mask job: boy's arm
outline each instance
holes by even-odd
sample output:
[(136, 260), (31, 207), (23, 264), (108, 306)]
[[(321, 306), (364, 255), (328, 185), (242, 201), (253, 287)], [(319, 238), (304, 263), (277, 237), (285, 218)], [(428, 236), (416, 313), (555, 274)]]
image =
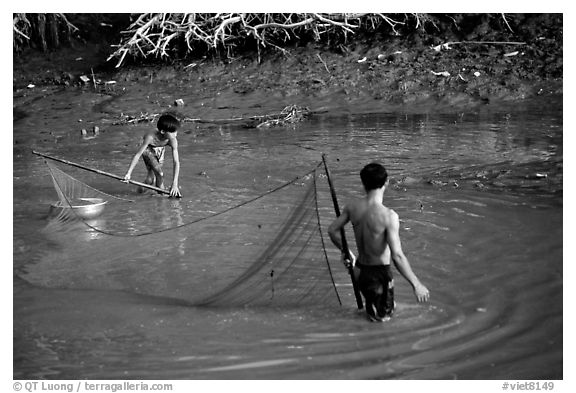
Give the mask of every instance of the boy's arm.
[(412, 270), (409, 262), (402, 249), (399, 233), (399, 219), (397, 214), (393, 211), (391, 211), (388, 224), (386, 229), (387, 233), (387, 240), (391, 253), (391, 257), (395, 265), (404, 278), (412, 285), (416, 297), (419, 302), (424, 302), (429, 300), (429, 291), (419, 280)]
[[(328, 229), (328, 233), (331, 240), (334, 245), (342, 252), (344, 252), (343, 247), (342, 235), (341, 234), (344, 227), (350, 220), (350, 216), (348, 208), (345, 206), (342, 211), (340, 215), (331, 223)], [(355, 255), (349, 250), (351, 260), (342, 261), (346, 264), (350, 264), (354, 265)], [(347, 256), (343, 255), (343, 258), (347, 258)]]
[(142, 154), (147, 147), (150, 141), (150, 137), (145, 137), (142, 144), (141, 145), (138, 150), (133, 157), (131, 163), (127, 172), (124, 178), (126, 181), (130, 180), (132, 172), (137, 164)]
[(181, 197), (181, 194), (179, 190), (179, 185), (178, 183), (180, 167), (178, 147), (177, 138), (173, 137), (170, 142), (172, 148), (173, 164), (173, 180), (172, 185), (170, 191), (170, 197)]

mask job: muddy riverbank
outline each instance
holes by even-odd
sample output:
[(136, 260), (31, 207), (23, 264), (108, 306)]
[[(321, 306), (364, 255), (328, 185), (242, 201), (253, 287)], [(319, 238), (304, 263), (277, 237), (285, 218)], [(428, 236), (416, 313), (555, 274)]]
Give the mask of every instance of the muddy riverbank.
[(514, 22), (514, 32), (505, 28), (495, 29), (487, 24), (476, 21), (472, 27), (460, 26), (456, 29), (420, 30), (399, 37), (391, 34), (356, 35), (336, 50), (321, 42), (288, 48), (287, 53), (269, 52), (259, 60), (254, 52), (223, 60), (215, 57), (176, 59), (172, 63), (129, 65), (115, 68), (117, 59), (105, 61), (113, 50), (111, 38), (101, 31), (92, 31), (85, 41), (74, 41), (67, 47), (46, 53), (29, 49), (14, 56), (13, 71), (14, 103), (15, 108), (37, 95), (46, 95), (45, 87), (94, 89), (94, 81), (114, 82), (110, 89), (97, 88), (101, 94), (117, 96), (135, 87), (162, 81), (174, 84), (176, 90), (186, 88), (185, 115), (195, 118), (202, 116), (222, 119), (231, 116), (249, 116), (278, 111), (288, 105), (297, 105), (321, 112), (389, 112), (399, 110), (420, 112), (425, 111), (455, 111), (482, 106), (517, 102), (539, 96), (563, 94), (563, 14), (539, 15), (515, 15), (508, 18)]

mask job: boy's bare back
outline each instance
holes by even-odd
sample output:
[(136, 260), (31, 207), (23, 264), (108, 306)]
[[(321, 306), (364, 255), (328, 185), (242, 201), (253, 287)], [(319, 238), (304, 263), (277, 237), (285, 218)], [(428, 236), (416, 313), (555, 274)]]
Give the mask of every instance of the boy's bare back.
[(363, 199), (351, 204), (348, 208), (350, 216), (350, 220), (353, 226), (357, 246), (359, 255), (357, 262), (362, 265), (390, 265), (390, 248), (387, 241), (387, 233), (389, 229), (391, 220), (397, 215), (394, 211), (377, 202)]

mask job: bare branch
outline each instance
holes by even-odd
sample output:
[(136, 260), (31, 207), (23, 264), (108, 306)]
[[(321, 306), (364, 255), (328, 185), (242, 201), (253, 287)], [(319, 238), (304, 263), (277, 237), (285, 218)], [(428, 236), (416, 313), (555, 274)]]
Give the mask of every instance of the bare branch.
[(235, 17), (231, 17), (231, 13), (229, 18), (224, 20), (216, 30), (214, 33), (214, 40), (213, 44), (215, 48), (217, 45), (218, 35), (221, 35), (221, 40), (224, 44), (225, 40), (225, 29), (228, 25), (242, 21), (240, 16)]
[(506, 15), (503, 13), (501, 14), (504, 21), (509, 30), (513, 33), (514, 33), (514, 32), (510, 26), (506, 18)]

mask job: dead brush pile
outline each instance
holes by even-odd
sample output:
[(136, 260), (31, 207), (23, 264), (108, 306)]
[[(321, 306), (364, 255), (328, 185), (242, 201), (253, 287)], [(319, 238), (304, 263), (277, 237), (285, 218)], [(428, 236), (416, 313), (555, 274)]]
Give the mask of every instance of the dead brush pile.
[(394, 32), (400, 27), (409, 23), (417, 27), (433, 20), (426, 14), (401, 14), (400, 18), (381, 14), (334, 14), (312, 13), (254, 13), (186, 14), (148, 13), (139, 15), (136, 19), (122, 34), (121, 41), (108, 59), (118, 58), (117, 67), (121, 66), (127, 57), (135, 59), (153, 57), (165, 59), (183, 51), (197, 55), (205, 53), (211, 50), (218, 51), (226, 57), (233, 57), (235, 53), (247, 47), (256, 48), (259, 61), (262, 48), (272, 48), (286, 53), (285, 44), (299, 40), (332, 41), (336, 43), (345, 43), (348, 36), (362, 28), (375, 29), (384, 24)]

